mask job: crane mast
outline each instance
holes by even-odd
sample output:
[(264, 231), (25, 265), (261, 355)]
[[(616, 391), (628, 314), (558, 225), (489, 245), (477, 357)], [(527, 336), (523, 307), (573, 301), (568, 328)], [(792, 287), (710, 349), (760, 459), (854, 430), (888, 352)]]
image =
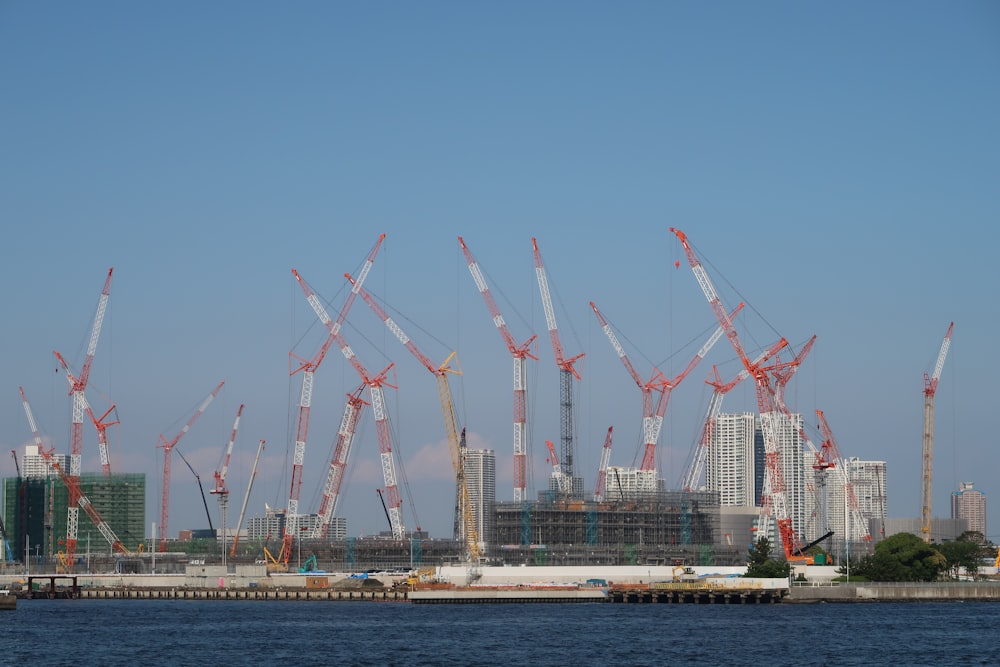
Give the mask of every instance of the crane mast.
[(605, 494), (607, 469), (609, 465), (613, 431), (613, 426), (609, 426), (602, 450), (602, 454), (599, 462), (598, 477), (595, 484), (594, 497), (594, 502), (603, 502)]
[[(108, 272), (99, 300), (92, 326), (84, 363), (80, 373), (70, 388), (72, 399), (71, 443), (68, 475), (76, 480), (78, 485), (81, 472), (83, 444), (83, 419), (86, 405), (85, 392), (101, 329), (110, 291), (113, 266)], [(71, 503), (67, 510), (67, 533), (66, 540), (68, 557), (70, 563), (75, 553), (70, 553), (71, 546), (75, 550), (77, 536), (79, 508)]]
[(339, 501), (341, 487), (351, 451), (357, 427), (366, 403), (361, 397), (366, 385), (362, 384), (352, 393), (347, 395), (344, 412), (338, 432), (338, 436), (323, 492), (319, 513), (319, 524), (312, 534), (313, 538), (326, 538), (329, 533), (329, 528), (335, 515)]
[(519, 503), (527, 500), (526, 472), (527, 448), (526, 394), (527, 390), (527, 359), (539, 360), (537, 356), (531, 353), (530, 347), (536, 338), (534, 334), (522, 344), (516, 343), (494, 299), (483, 274), (477, 262), (461, 236), (457, 238), (466, 258), (472, 278), (486, 305), (493, 321), (513, 359), (513, 430), (514, 502)]
[(261, 454), (265, 444), (265, 440), (261, 439), (259, 443), (255, 458), (249, 478), (247, 489), (241, 508), (236, 529), (234, 535), (233, 543), (230, 552), (230, 557), (235, 557), (240, 533), (253, 483), (256, 475), (257, 468)]
[(216, 387), (202, 402), (178, 434), (168, 442), (161, 433), (160, 442), (155, 446), (164, 450), (163, 478), (163, 485), (161, 499), (161, 538), (158, 551), (165, 552), (167, 544), (169, 509), (170, 475), (170, 464), (172, 451), (179, 441), (190, 429), (221, 390), (225, 381), (219, 383)]
[(696, 279), (731, 344), (750, 376), (754, 377), (758, 408), (765, 445), (765, 496), (762, 500), (763, 512), (775, 518), (786, 557), (799, 553), (802, 545), (794, 530), (786, 501), (784, 477), (781, 466), (776, 423), (778, 409), (767, 368), (753, 362), (747, 355), (741, 340), (713, 285), (700, 261), (681, 230), (671, 227), (670, 231), (676, 235), (683, 248)]
[[(468, 561), (474, 563), (478, 562), (480, 554), (480, 542), (474, 514), (474, 509), (468, 489), (465, 471), (465, 452), (460, 438), (449, 379), (450, 374), (460, 374), (460, 370), (453, 369), (449, 364), (455, 356), (454, 352), (441, 364), (437, 366), (423, 353), (403, 330), (388, 314), (367, 290), (360, 288), (360, 294), (369, 307), (403, 345), (435, 378), (456, 481), (457, 502), (460, 520), (460, 531), (454, 537), (466, 544), (466, 557)], [(354, 282), (350, 275), (344, 274), (349, 281)]]
[(954, 323), (951, 322), (943, 339), (932, 375), (924, 374), (923, 444), (922, 457), (922, 497), (921, 520), (921, 536), (925, 542), (929, 542), (931, 538), (933, 458), (934, 432), (934, 399), (947, 354), (950, 346)]
[(570, 481), (572, 494), (572, 485), (575, 480), (574, 444), (573, 439), (574, 433), (573, 379), (581, 380), (581, 376), (574, 364), (585, 355), (581, 353), (570, 358), (565, 358), (559, 335), (546, 273), (536, 239), (532, 238), (536, 277), (538, 283), (547, 326), (560, 378), (560, 446), (562, 473)]
[(572, 479), (563, 471), (552, 441), (546, 440), (546, 445), (549, 451), (552, 470), (551, 476), (555, 483), (556, 488), (562, 497), (568, 497), (572, 491)]
[[(112, 421), (105, 421), (110, 414), (116, 411), (116, 407), (113, 403), (98, 419), (95, 415), (84, 394), (82, 400), (84, 410), (94, 426), (97, 433), (99, 454), (103, 473), (106, 477), (111, 474), (109, 450), (106, 431), (109, 427), (121, 423), (116, 419)], [(77, 384), (77, 380), (67, 362), (58, 351), (53, 351), (63, 369), (68, 382), (71, 388)]]
[[(320, 349), (311, 360), (304, 360), (300, 366), (292, 370), (290, 375), (302, 371), (302, 383), (297, 420), (289, 498), (286, 510), (286, 520), (282, 543), (283, 556), (286, 566), (290, 556), (293, 542), (299, 531), (299, 501), (301, 488), (315, 371), (324, 359), (327, 352), (338, 336), (349, 311), (357, 295), (357, 291), (352, 289), (347, 296), (336, 321), (331, 320), (312, 288), (304, 281), (296, 270), (292, 268), (292, 273), (302, 289), (308, 302), (329, 332)], [(386, 234), (381, 234), (363, 264), (359, 277), (359, 286), (366, 279)]]

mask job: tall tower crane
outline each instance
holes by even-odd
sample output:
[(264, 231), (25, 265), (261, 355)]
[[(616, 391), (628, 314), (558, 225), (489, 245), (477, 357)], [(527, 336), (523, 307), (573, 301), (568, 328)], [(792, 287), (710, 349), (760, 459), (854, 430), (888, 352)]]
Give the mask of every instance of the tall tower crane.
[(609, 465), (613, 431), (613, 426), (609, 426), (602, 450), (602, 454), (599, 462), (598, 477), (595, 485), (594, 496), (593, 498), (595, 502), (602, 502), (605, 497), (607, 469)]
[[(475, 521), (474, 511), (466, 480), (465, 467), (465, 452), (460, 439), (449, 376), (461, 373), (450, 365), (455, 353), (451, 353), (445, 361), (437, 366), (423, 353), (403, 330), (388, 314), (367, 290), (360, 288), (360, 294), (369, 307), (420, 364), (432, 374), (435, 378), (456, 481), (457, 502), (460, 520), (460, 531), (455, 535), (455, 539), (463, 541), (466, 547), (466, 558), (471, 563), (477, 563), (480, 556), (480, 541)], [(353, 285), (354, 282), (350, 275), (344, 274)]]
[[(124, 545), (81, 489), (79, 478), (71, 475), (61, 467), (44, 444), (39, 433), (38, 427), (22, 386), (19, 388), (23, 407), (39, 454), (48, 465), (54, 470), (68, 490), (69, 498), (69, 504), (83, 510), (116, 552), (126, 554), (132, 553)], [(66, 551), (66, 562), (71, 569), (75, 561), (76, 543), (76, 531), (74, 530), (72, 539), (68, 535), (65, 541)]]
[[(83, 418), (86, 404), (85, 393), (108, 301), (113, 267), (108, 272), (99, 300), (92, 327), (85, 360), (80, 373), (70, 388), (73, 403), (72, 412), (70, 465), (69, 476), (75, 478), (78, 484), (81, 472), (83, 443)], [(67, 532), (66, 543), (75, 545), (77, 538), (79, 508), (71, 504), (67, 509)]]
[(532, 239), (536, 276), (540, 292), (548, 330), (555, 357), (556, 364), (560, 372), (560, 447), (562, 471), (572, 485), (575, 480), (574, 455), (574, 434), (573, 377), (580, 381), (581, 377), (574, 364), (585, 355), (581, 353), (569, 358), (565, 357), (559, 335), (546, 273), (536, 239)]
[(787, 558), (800, 553), (804, 547), (794, 529), (786, 498), (784, 478), (780, 460), (775, 421), (778, 411), (769, 374), (769, 369), (753, 362), (747, 355), (733, 323), (723, 306), (716, 290), (700, 261), (681, 230), (671, 227), (670, 231), (678, 237), (697, 281), (738, 357), (749, 374), (755, 379), (757, 400), (765, 448), (765, 497), (762, 503), (768, 513), (776, 519), (780, 538)]
[(527, 446), (526, 397), (527, 378), (526, 371), (526, 363), (529, 358), (537, 361), (538, 357), (529, 350), (536, 337), (533, 333), (524, 343), (517, 344), (510, 331), (495, 301), (477, 262), (461, 236), (458, 239), (467, 261), (469, 270), (476, 285), (485, 302), (493, 321), (513, 359), (513, 453), (514, 475), (514, 502), (519, 503), (527, 500), (526, 473)]
[[(316, 295), (294, 268), (292, 272), (302, 288), (308, 301), (329, 332), (320, 349), (311, 360), (299, 359), (303, 363), (290, 371), (291, 376), (301, 371), (303, 375), (297, 422), (296, 438), (294, 448), (291, 481), (282, 546), (284, 565), (289, 561), (294, 540), (299, 531), (299, 502), (311, 405), (311, 399), (315, 372), (339, 333), (358, 292), (352, 290), (347, 296), (336, 321), (331, 320)], [(367, 276), (385, 236), (381, 233), (366, 259), (358, 277), (361, 284)]]
[[(715, 388), (710, 399), (706, 418), (703, 424), (700, 436), (679, 487), (686, 491), (693, 491), (697, 489), (701, 478), (707, 456), (713, 437), (718, 418), (725, 395), (750, 375), (748, 370), (744, 368), (731, 380), (727, 383), (722, 383), (717, 367), (713, 367), (714, 380), (710, 379), (706, 382)], [(754, 358), (753, 363), (759, 365), (763, 363), (773, 356), (788, 343), (783, 338)]]
[[(305, 281), (297, 276), (315, 313), (330, 333), (328, 340), (337, 342), (342, 354), (359, 375), (364, 386), (368, 387), (375, 419), (380, 451), (380, 459), (387, 495), (389, 499), (387, 508), (394, 539), (404, 539), (405, 530), (402, 520), (401, 506), (402, 502), (396, 481), (395, 464), (383, 386), (394, 387), (386, 381), (387, 374), (395, 364), (391, 363), (377, 375), (372, 375), (359, 360), (342, 333), (341, 327), (331, 320), (322, 304)], [(356, 296), (361, 290), (363, 281), (362, 277), (370, 266), (369, 262), (352, 286), (351, 295)], [(285, 554), (286, 564), (290, 554), (291, 538), (286, 530)], [(335, 468), (331, 463), (331, 476)]]
[[(672, 391), (698, 364), (707, 354), (723, 334), (723, 329), (718, 327), (681, 373), (672, 379), (667, 379), (659, 369), (654, 368), (649, 380), (644, 382), (635, 369), (613, 330), (592, 300), (590, 305), (607, 337), (626, 369), (641, 391), (643, 406), (643, 424), (644, 452), (640, 469), (646, 471), (655, 469), (655, 453), (667, 407)], [(654, 412), (652, 395), (655, 390), (660, 395)], [(730, 317), (734, 316), (744, 306), (740, 303)]]
[(950, 346), (954, 323), (951, 322), (943, 339), (932, 375), (924, 374), (923, 446), (922, 471), (922, 489), (921, 536), (925, 542), (929, 542), (931, 538), (932, 496), (934, 425), (934, 399), (947, 354)]
[(242, 413), (245, 405), (241, 403), (238, 408), (230, 438), (224, 451), (221, 469), (213, 473), (215, 484), (210, 493), (217, 496), (219, 505), (222, 531), (222, 544), (223, 564), (225, 564), (227, 523), (226, 518), (229, 490), (225, 483), (232, 452), (236, 438)]
[(843, 475), (843, 488), (849, 521), (844, 539), (845, 544), (851, 540), (852, 536), (860, 537), (863, 541), (871, 541), (871, 537), (868, 527), (867, 522), (861, 512), (853, 484), (850, 478), (846, 460), (842, 456), (835, 438), (822, 410), (816, 409), (820, 429), (823, 439), (820, 450), (820, 462), (824, 464), (832, 464), (839, 467)]
[[(116, 412), (116, 407), (113, 403), (98, 419), (94, 413), (84, 394), (82, 400), (84, 410), (94, 426), (97, 433), (99, 453), (103, 473), (106, 477), (111, 474), (110, 457), (106, 431), (109, 427), (120, 423), (117, 418), (112, 421), (106, 421), (111, 412)], [(72, 388), (77, 385), (77, 380), (64, 357), (57, 350), (54, 353), (63, 369), (68, 382)]]
[(229, 553), (230, 557), (235, 557), (239, 538), (249, 498), (257, 470), (261, 454), (264, 448), (265, 439), (260, 439), (254, 462), (250, 474), (246, 493), (241, 508), (234, 536), (232, 547)]
[(174, 448), (180, 440), (190, 429), (221, 390), (225, 381), (219, 383), (216, 387), (202, 402), (177, 435), (169, 441), (161, 434), (160, 441), (156, 446), (163, 449), (164, 453), (163, 474), (161, 504), (161, 538), (158, 550), (165, 553), (167, 546), (169, 508), (170, 482), (170, 469), (171, 455)]

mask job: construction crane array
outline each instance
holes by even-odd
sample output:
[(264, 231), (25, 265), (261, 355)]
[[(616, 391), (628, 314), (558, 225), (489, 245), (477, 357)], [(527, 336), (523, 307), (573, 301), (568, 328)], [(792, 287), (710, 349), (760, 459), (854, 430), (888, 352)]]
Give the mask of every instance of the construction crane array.
[(767, 518), (774, 518), (786, 557), (790, 559), (802, 552), (803, 544), (794, 530), (787, 500), (776, 430), (776, 421), (781, 413), (775, 401), (773, 388), (769, 374), (770, 369), (754, 362), (747, 355), (738, 333), (720, 299), (716, 290), (703, 266), (681, 230), (671, 227), (670, 232), (676, 235), (683, 248), (696, 279), (738, 357), (749, 374), (755, 380), (758, 408), (764, 440), (765, 458), (765, 473), (764, 496), (762, 500), (761, 524), (766, 525)]
[(934, 400), (938, 384), (950, 346), (954, 323), (951, 322), (943, 339), (933, 371), (930, 376), (924, 375), (923, 445), (922, 452), (922, 471), (921, 536), (926, 543), (931, 541), (933, 457), (934, 435)]
[[(301, 365), (291, 370), (290, 375), (300, 372), (303, 374), (297, 422), (296, 438), (294, 446), (291, 482), (281, 552), (279, 556), (286, 566), (290, 559), (293, 542), (299, 532), (299, 503), (315, 371), (319, 367), (332, 344), (337, 340), (346, 317), (357, 296), (357, 290), (351, 289), (335, 321), (330, 318), (315, 293), (294, 268), (292, 272), (302, 288), (308, 301), (316, 314), (329, 332), (320, 349), (311, 360), (300, 359)], [(359, 286), (363, 283), (369, 272), (386, 235), (381, 233), (368, 255), (359, 274)]]
[[(452, 352), (444, 362), (437, 366), (423, 353), (403, 330), (388, 314), (366, 289), (359, 287), (360, 294), (369, 307), (420, 364), (435, 377), (443, 419), (455, 476), (459, 523), (460, 529), (454, 537), (465, 544), (467, 562), (477, 563), (482, 552), (471, 499), (468, 490), (465, 469), (465, 454), (459, 431), (449, 379), (451, 374), (461, 374), (460, 369), (454, 368), (450, 365), (456, 353)], [(349, 274), (344, 274), (353, 286), (354, 282)]]
[[(628, 372), (639, 388), (642, 395), (644, 451), (639, 470), (647, 471), (656, 470), (656, 450), (671, 393), (707, 354), (723, 334), (723, 329), (719, 326), (706, 342), (697, 352), (684, 370), (672, 379), (668, 379), (658, 368), (654, 368), (649, 380), (644, 382), (629, 359), (627, 354), (613, 330), (592, 300), (590, 305), (598, 320), (602, 329)], [(659, 398), (654, 412), (652, 396), (654, 391), (659, 393)], [(741, 302), (729, 317), (735, 316), (743, 306)]]

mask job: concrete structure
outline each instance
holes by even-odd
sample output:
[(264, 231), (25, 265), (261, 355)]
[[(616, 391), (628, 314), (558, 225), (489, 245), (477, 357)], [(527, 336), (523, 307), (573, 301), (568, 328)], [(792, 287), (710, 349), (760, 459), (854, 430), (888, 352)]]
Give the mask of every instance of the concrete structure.
[(986, 536), (986, 499), (983, 493), (974, 489), (972, 482), (962, 482), (958, 491), (951, 493), (951, 518), (956, 519), (962, 519), (967, 522), (968, 530), (978, 532)]
[(638, 468), (628, 467), (609, 466), (605, 472), (605, 498), (614, 501), (627, 501), (650, 497), (656, 494), (660, 489), (659, 477), (656, 470), (642, 470)]
[[(480, 543), (484, 545), (492, 542), (495, 529), (496, 477), (496, 460), (494, 451), (490, 449), (466, 449), (466, 456), (464, 462), (464, 470), (471, 503), (473, 516)], [(463, 535), (456, 535), (456, 539), (464, 539)]]

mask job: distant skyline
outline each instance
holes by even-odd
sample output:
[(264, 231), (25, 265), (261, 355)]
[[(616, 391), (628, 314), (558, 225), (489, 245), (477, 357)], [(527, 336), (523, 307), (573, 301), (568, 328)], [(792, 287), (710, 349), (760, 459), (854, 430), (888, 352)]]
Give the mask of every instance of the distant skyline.
[[(455, 350), (463, 375), (451, 378), (458, 414), (472, 447), (495, 450), (498, 500), (513, 498), (511, 359), (472, 280), (456, 237), (468, 242), (518, 343), (537, 335), (529, 368), (529, 494), (547, 487), (546, 439), (559, 441), (558, 379), (535, 281), (530, 238), (540, 242), (566, 355), (584, 354), (577, 384), (576, 472), (593, 488), (605, 432), (614, 425), (611, 465), (633, 465), (641, 455), (641, 399), (587, 304), (593, 300), (612, 325), (640, 375), (679, 373), (717, 323), (669, 227), (686, 232), (729, 309), (747, 303), (736, 321), (747, 347), (761, 349), (783, 335), (796, 351), (815, 333), (817, 341), (786, 395), (817, 441), (815, 410), (822, 408), (844, 456), (886, 461), (889, 517), (920, 517), (923, 374), (931, 371), (949, 321), (956, 327), (936, 398), (933, 514), (945, 518), (960, 481), (972, 481), (990, 504), (1000, 502), (998, 437), (989, 419), (1000, 365), (995, 350), (1000, 153), (1000, 8), (993, 2), (701, 3), (294, 3), (237, 2), (152, 4), (7, 2), (0, 9), (0, 146), (0, 207), (6, 232), (0, 253), (5, 328), (0, 366), (0, 476), (15, 475), (9, 452), (32, 442), (16, 388), (23, 384), (41, 429), (61, 454), (69, 452), (70, 400), (53, 349), (79, 370), (104, 276), (114, 266), (108, 309), (87, 395), (99, 415), (114, 402), (121, 424), (108, 430), (113, 471), (147, 473), (147, 524), (159, 520), (163, 454), (157, 438), (172, 438), (220, 380), (226, 387), (177, 446), (207, 484), (220, 461), (239, 404), (245, 404), (228, 487), (241, 501), (259, 438), (267, 440), (249, 511), (286, 506), (301, 374), (290, 375), (289, 352), (311, 359), (324, 334), (291, 274), (297, 268), (334, 314), (346, 295), (345, 271), (354, 274), (381, 232), (387, 235), (366, 285), (437, 364)], [(447, 537), (453, 524), (453, 476), (434, 380), (358, 299), (348, 317), (344, 335), (373, 373), (392, 363), (386, 395), (400, 470), (404, 525)], [(712, 365), (727, 379), (739, 369), (725, 338), (672, 394), (656, 462), (669, 486), (676, 486), (706, 413)], [(358, 376), (334, 347), (317, 370), (300, 510), (316, 512), (346, 394), (358, 387)], [(388, 529), (376, 489), (383, 485), (371, 408), (360, 425), (340, 509), (353, 536)], [(173, 458), (169, 531), (207, 526), (194, 476)], [(746, 382), (726, 397), (723, 411), (755, 410), (752, 386)], [(100, 471), (95, 430), (85, 422), (83, 471)], [(1000, 542), (1000, 512), (988, 511), (988, 537)]]

